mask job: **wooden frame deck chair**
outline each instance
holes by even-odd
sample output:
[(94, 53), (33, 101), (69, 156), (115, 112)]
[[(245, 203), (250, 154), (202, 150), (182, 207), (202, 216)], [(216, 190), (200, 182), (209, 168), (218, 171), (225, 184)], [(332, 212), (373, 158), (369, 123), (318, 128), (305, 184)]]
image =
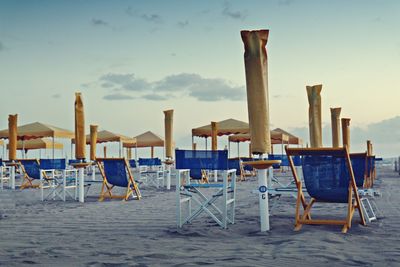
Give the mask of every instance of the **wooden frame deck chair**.
[[(42, 172), (40, 168), (40, 161), (37, 159), (18, 159), (17, 161), (21, 172), (23, 177), (23, 180), (20, 189), (31, 188), (48, 188), (53, 186), (53, 178), (49, 176), (46, 172)], [(40, 183), (34, 183), (34, 181), (38, 181)]]
[[(186, 223), (190, 223), (201, 214), (206, 213), (220, 226), (225, 229), (228, 225), (234, 223), (235, 213), (236, 181), (236, 169), (228, 170), (228, 155), (227, 150), (216, 151), (196, 150), (176, 150), (175, 153), (177, 175), (176, 176), (176, 193), (177, 215), (177, 225), (180, 229)], [(222, 172), (222, 183), (209, 183), (205, 184), (199, 182), (199, 178), (190, 178), (190, 170), (217, 170)], [(228, 180), (228, 175), (232, 175), (232, 179)], [(217, 204), (218, 200), (220, 205)]]
[[(128, 161), (124, 158), (98, 158), (97, 163), (98, 167), (103, 178), (103, 180), (99, 201), (103, 201), (105, 198), (116, 199), (121, 199), (125, 201), (131, 197), (138, 200), (141, 198), (141, 194), (137, 184), (133, 177), (132, 173), (130, 169)], [(114, 195), (112, 191), (114, 187), (121, 187), (126, 188), (125, 194), (121, 195)]]
[(146, 186), (155, 186), (156, 188), (163, 187), (164, 185), (164, 170), (162, 164), (161, 159), (157, 158), (139, 158), (138, 162), (139, 170), (139, 181), (143, 182)]
[(367, 182), (366, 187), (371, 188), (372, 188), (376, 177), (376, 173), (375, 164), (376, 157), (374, 156), (368, 156), (367, 159)]
[(351, 161), (355, 180), (358, 190), (359, 196), (360, 194), (361, 205), (363, 212), (367, 221), (370, 222), (377, 219), (376, 211), (379, 211), (375, 203), (372, 198), (378, 194), (371, 188), (367, 188), (368, 178), (368, 157), (366, 152), (364, 153), (351, 153), (350, 156)]
[[(286, 146), (285, 148), (296, 184), (298, 191), (296, 204), (295, 225), (295, 231), (300, 230), (303, 224), (323, 224), (342, 225), (342, 232), (346, 233), (351, 226), (352, 220), (355, 210), (358, 210), (362, 225), (366, 225), (366, 223), (362, 209), (360, 200), (349, 154), (346, 148), (290, 148)], [(347, 203), (347, 214), (346, 218), (341, 220), (325, 219), (311, 219), (311, 208), (315, 202), (342, 203)], [(307, 193), (311, 196), (311, 200), (307, 204), (302, 187), (302, 183), (298, 176), (292, 157), (297, 155), (301, 156), (303, 176)], [(301, 206), (304, 210), (303, 214), (300, 213)]]
[(69, 197), (74, 200), (76, 200), (78, 196), (78, 188), (77, 169), (66, 169), (66, 160), (62, 158), (57, 159), (40, 159), (40, 168), (43, 173), (50, 174), (52, 175), (53, 185), (50, 191), (45, 196), (44, 191), (41, 185), (41, 200), (55, 200), (57, 197), (64, 201)]

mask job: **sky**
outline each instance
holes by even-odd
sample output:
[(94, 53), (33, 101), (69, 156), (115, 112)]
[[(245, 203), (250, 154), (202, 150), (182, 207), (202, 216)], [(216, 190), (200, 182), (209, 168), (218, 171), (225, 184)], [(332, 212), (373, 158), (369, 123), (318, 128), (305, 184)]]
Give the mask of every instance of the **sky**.
[[(174, 136), (178, 148), (190, 148), (192, 128), (229, 118), (248, 121), (243, 55), (244, 51), (240, 30), (269, 29), (268, 51), (269, 99), (271, 128), (281, 127), (299, 135), (308, 143), (308, 104), (306, 92), (306, 85), (322, 84), (322, 102), (324, 145), (331, 146), (330, 123), (330, 107), (342, 107), (342, 117), (351, 118), (351, 142), (353, 151), (364, 151), (366, 140), (371, 138), (377, 154), (386, 157), (398, 156), (400, 152), (400, 74), (400, 36), (397, 29), (400, 24), (400, 1), (308, 1), (284, 0), (262, 1), (219, 1), (215, 0), (189, 1), (180, 0), (162, 1), (38, 1), (0, 0), (0, 129), (6, 129), (8, 114), (19, 114), (18, 121), (19, 125), (38, 121), (73, 130), (74, 124), (74, 92), (82, 91), (87, 125), (98, 124), (100, 128), (131, 136), (150, 130), (164, 136), (164, 110), (174, 109)], [(226, 145), (226, 138), (221, 138), (220, 148)], [(248, 144), (242, 144), (242, 152), (247, 149)], [(196, 139), (200, 146), (205, 140)]]

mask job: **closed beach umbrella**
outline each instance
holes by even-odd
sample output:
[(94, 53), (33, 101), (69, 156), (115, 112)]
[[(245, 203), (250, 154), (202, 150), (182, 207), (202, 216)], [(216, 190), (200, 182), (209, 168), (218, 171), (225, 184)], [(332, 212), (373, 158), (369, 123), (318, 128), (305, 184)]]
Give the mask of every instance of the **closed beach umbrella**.
[(79, 92), (75, 93), (76, 98), (75, 101), (75, 140), (76, 144), (75, 155), (76, 159), (84, 159), (86, 158), (85, 153), (85, 146), (86, 142), (85, 127), (84, 112), (84, 108), (82, 100), (81, 94), (82, 93)]
[(269, 32), (269, 30), (259, 30), (257, 31), (242, 31), (241, 36), (244, 43), (245, 51), (244, 55), (246, 78), (247, 98), (249, 123), (251, 142), (251, 150), (253, 154), (259, 154), (270, 153), (271, 149), (271, 141), (269, 127), (268, 85), (267, 52), (265, 47), (267, 43)]
[(313, 86), (306, 86), (307, 93), (308, 97), (309, 107), (309, 124), (310, 144), (311, 148), (315, 148), (322, 147), (322, 125), (321, 96), (320, 94), (322, 89), (322, 85), (315, 85)]
[(165, 117), (164, 121), (165, 127), (165, 154), (166, 158), (173, 158), (173, 114), (173, 110), (166, 110), (165, 112), (164, 110)]
[(341, 108), (339, 107), (337, 108), (331, 108), (331, 118), (332, 136), (332, 147), (339, 147), (340, 145), (340, 118)]
[(342, 127), (342, 131), (343, 147), (346, 147), (346, 145), (349, 152), (350, 150), (350, 118), (343, 118), (341, 119)]
[(98, 126), (96, 125), (90, 125), (90, 160), (92, 161), (96, 160), (96, 152), (97, 136), (97, 132)]
[(8, 123), (8, 127), (9, 147), (9, 160), (16, 160), (17, 142), (17, 119), (18, 115), (16, 114), (14, 115), (9, 115)]

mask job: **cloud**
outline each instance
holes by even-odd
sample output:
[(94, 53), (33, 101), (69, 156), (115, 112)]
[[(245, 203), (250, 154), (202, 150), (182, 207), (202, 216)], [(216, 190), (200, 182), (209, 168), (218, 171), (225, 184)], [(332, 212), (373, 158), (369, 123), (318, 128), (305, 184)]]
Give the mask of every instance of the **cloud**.
[(103, 99), (112, 101), (117, 100), (127, 100), (134, 99), (133, 97), (125, 94), (115, 93), (113, 94), (105, 95), (103, 98)]
[(148, 89), (150, 85), (147, 81), (143, 79), (139, 79), (135, 78), (134, 74), (121, 74), (109, 73), (100, 77), (100, 80), (103, 82), (101, 86), (104, 88), (119, 88), (130, 91), (142, 91)]
[[(135, 92), (135, 97), (155, 101), (167, 100), (172, 98), (183, 97), (192, 97), (200, 101), (219, 101), (224, 100), (239, 101), (245, 99), (245, 90), (244, 86), (239, 86), (233, 85), (229, 82), (223, 79), (215, 78), (204, 78), (198, 74), (188, 73), (183, 73), (167, 76), (159, 81), (149, 82), (144, 79), (138, 78), (133, 74), (123, 74), (109, 73), (99, 77), (100, 86), (108, 90), (121, 91), (128, 93)], [(111, 99), (109, 94), (105, 99), (111, 100), (116, 100), (123, 99), (112, 95)]]
[(159, 24), (163, 23), (163, 21), (162, 17), (158, 14), (153, 13), (153, 14), (140, 13), (138, 10), (134, 10), (130, 5), (125, 11), (127, 15), (140, 18), (145, 21), (157, 24)]
[(222, 11), (222, 15), (229, 17), (233, 19), (237, 19), (244, 20), (247, 15), (246, 16), (245, 11), (233, 11), (231, 8), (231, 4), (228, 2), (224, 2), (224, 7)]
[(92, 25), (97, 26), (108, 26), (109, 24), (109, 23), (101, 19), (99, 19), (93, 18), (91, 21)]
[(179, 21), (177, 24), (179, 27), (184, 28), (187, 26), (188, 26), (189, 22), (190, 21), (186, 20), (184, 21)]
[(149, 100), (158, 101), (168, 100), (168, 97), (163, 95), (151, 94), (146, 94), (148, 95), (143, 95), (142, 98), (145, 99)]
[(52, 95), (51, 96), (51, 97), (57, 99), (61, 97), (61, 94), (57, 93)]

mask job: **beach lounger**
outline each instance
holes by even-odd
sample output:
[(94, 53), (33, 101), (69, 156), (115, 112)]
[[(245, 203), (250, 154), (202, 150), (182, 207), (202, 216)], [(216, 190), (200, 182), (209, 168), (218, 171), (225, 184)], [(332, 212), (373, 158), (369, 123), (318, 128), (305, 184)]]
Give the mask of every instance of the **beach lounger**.
[[(297, 187), (298, 191), (296, 204), (295, 225), (295, 231), (300, 230), (303, 224), (322, 224), (343, 225), (342, 232), (346, 233), (351, 226), (353, 216), (355, 211), (358, 210), (362, 225), (366, 225), (365, 217), (363, 213), (350, 158), (347, 148), (290, 148), (286, 146), (285, 148)], [(341, 220), (325, 219), (311, 219), (311, 208), (315, 202), (338, 203), (347, 203), (347, 214), (346, 218)], [(294, 163), (292, 159), (293, 156), (302, 156), (302, 168), (304, 181), (308, 193), (312, 198), (307, 204), (302, 187), (302, 183), (298, 176)], [(302, 214), (300, 210), (301, 206), (305, 210)]]
[(144, 185), (149, 186), (154, 186), (157, 188), (164, 186), (164, 170), (162, 164), (161, 159), (157, 158), (139, 158), (138, 162), (139, 168), (139, 181), (143, 183)]
[[(180, 229), (186, 223), (190, 223), (201, 214), (206, 213), (219, 225), (225, 229), (228, 224), (233, 224), (235, 216), (236, 173), (236, 169), (228, 170), (228, 155), (227, 150), (216, 151), (194, 150), (176, 150), (175, 153), (177, 175), (176, 176), (176, 194), (177, 216), (177, 225)], [(201, 183), (199, 178), (190, 177), (190, 170), (216, 170), (221, 171), (222, 179), (222, 183)], [(221, 208), (216, 205), (217, 200), (221, 200)], [(228, 175), (232, 175), (232, 179), (228, 180)]]
[[(99, 197), (99, 201), (102, 201), (106, 198), (114, 199), (115, 198), (124, 200), (128, 200), (131, 196), (135, 199), (141, 199), (141, 194), (136, 182), (133, 177), (131, 170), (130, 170), (128, 161), (124, 158), (98, 158), (97, 163), (98, 167), (103, 178), (103, 182), (100, 195)], [(124, 195), (114, 195), (112, 191), (113, 187), (122, 187), (127, 189)]]
[[(41, 188), (41, 200), (43, 201), (52, 199), (54, 201), (57, 197), (64, 201), (69, 197), (76, 201), (78, 194), (78, 188), (77, 169), (67, 169), (66, 163), (66, 159), (40, 159), (40, 168), (42, 173), (51, 174), (52, 180), (52, 185), (51, 190), (48, 191), (46, 195), (45, 194), (42, 185)], [(43, 179), (40, 180), (43, 182)]]

